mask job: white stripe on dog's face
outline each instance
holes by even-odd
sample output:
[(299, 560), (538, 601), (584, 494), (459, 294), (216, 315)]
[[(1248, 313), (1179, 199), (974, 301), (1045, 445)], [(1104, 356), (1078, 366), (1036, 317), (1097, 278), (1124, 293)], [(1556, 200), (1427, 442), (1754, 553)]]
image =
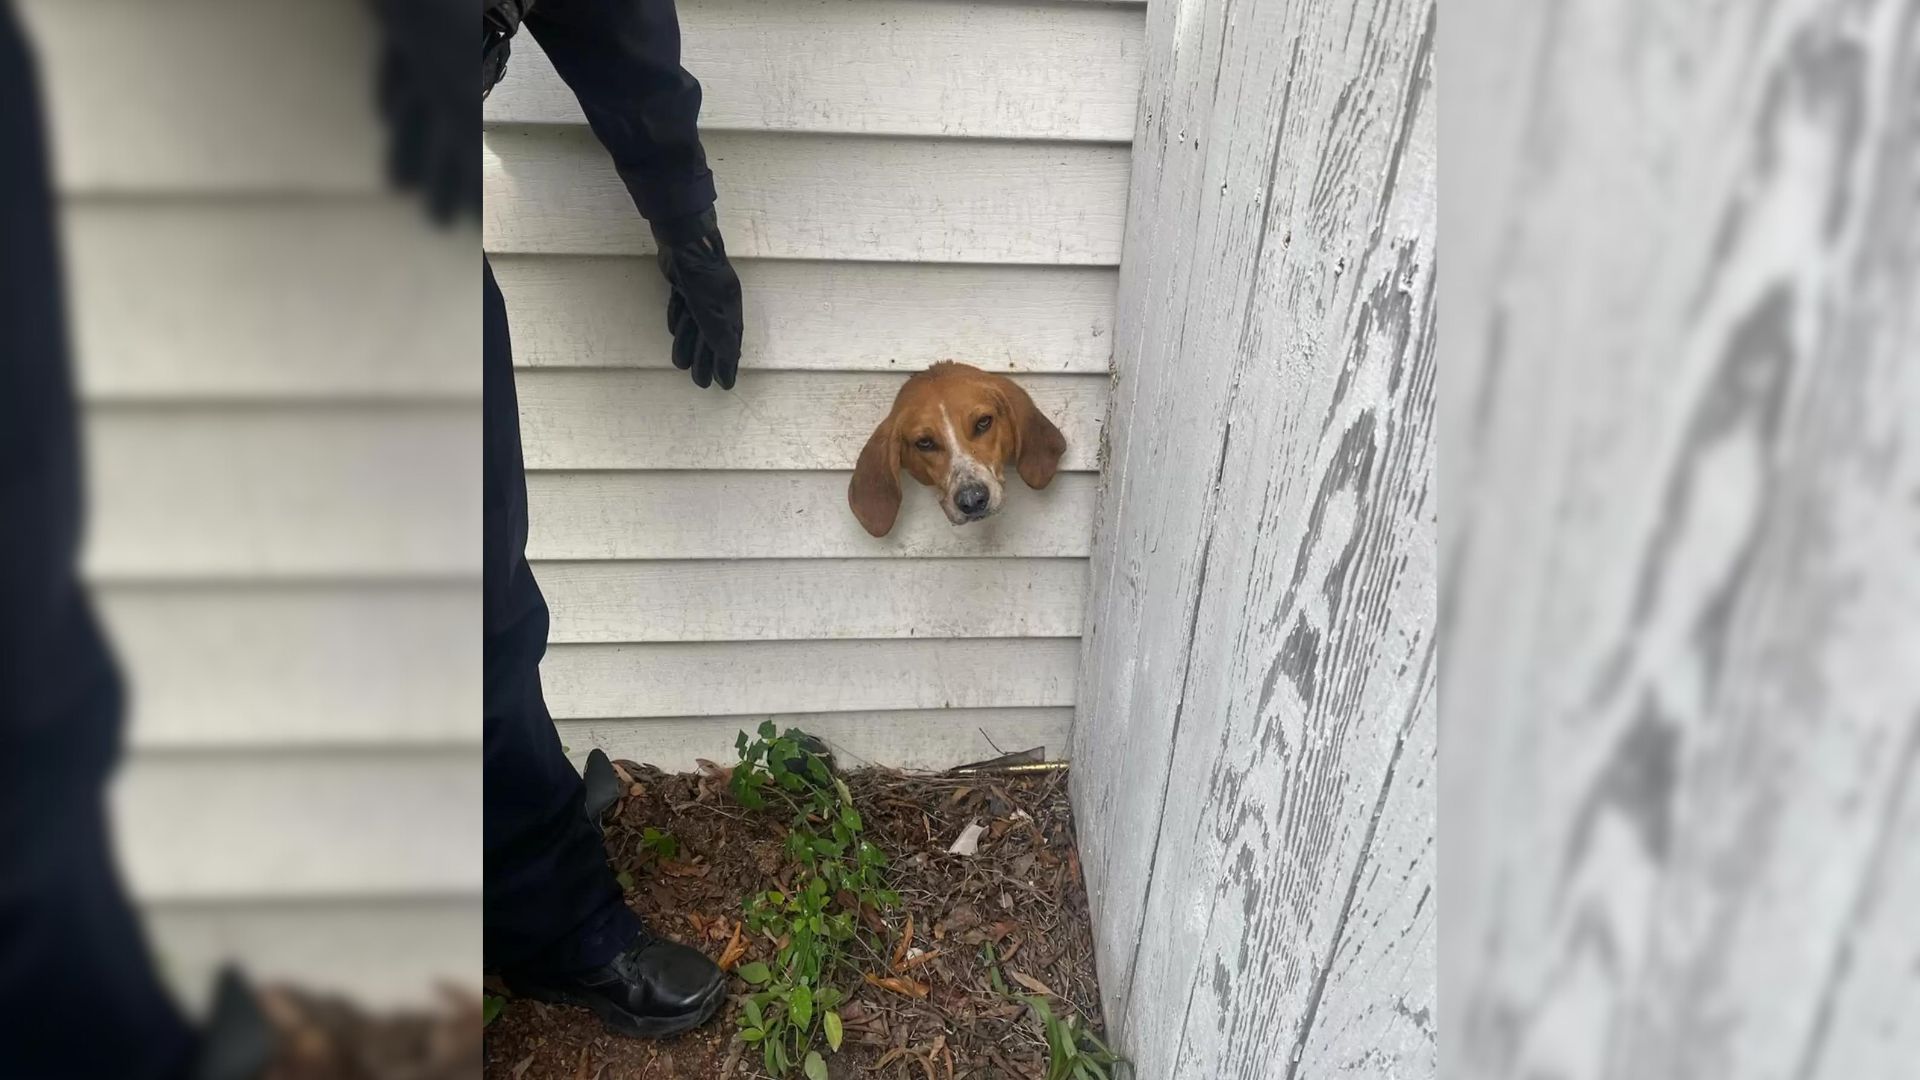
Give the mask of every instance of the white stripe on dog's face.
[[(959, 435), (946, 403), (942, 401), (940, 408), (944, 439), (948, 450), (948, 472), (940, 501), (943, 512), (953, 524), (961, 524), (991, 516), (999, 511), (1003, 502), (1004, 488), (997, 466), (984, 463), (974, 456), (969, 442)], [(969, 513), (958, 505), (956, 499), (962, 489), (977, 484), (987, 491), (987, 501), (984, 511)]]

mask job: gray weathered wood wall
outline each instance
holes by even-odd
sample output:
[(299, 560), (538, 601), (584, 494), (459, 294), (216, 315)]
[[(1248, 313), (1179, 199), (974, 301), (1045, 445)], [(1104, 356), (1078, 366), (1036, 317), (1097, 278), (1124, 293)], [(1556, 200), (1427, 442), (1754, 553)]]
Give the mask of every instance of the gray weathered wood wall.
[(1744, 2), (1471, 0), (1448, 8), (1444, 37), (1445, 428), (1443, 849), (1446, 1076), (1579, 1080), (1863, 1080), (1920, 1076), (1920, 437), (1920, 5), (1908, 0)]
[(1149, 7), (1145, 92), (1138, 126), (1116, 328), (1115, 376), (1074, 732), (1075, 802), (1095, 918), (1106, 1014), (1142, 1079), (1433, 1075), (1436, 1065), (1434, 1000), (1435, 532), (1435, 179), (1434, 6), (1425, 0), (1235, 4), (1222, 0), (1167, 0)]

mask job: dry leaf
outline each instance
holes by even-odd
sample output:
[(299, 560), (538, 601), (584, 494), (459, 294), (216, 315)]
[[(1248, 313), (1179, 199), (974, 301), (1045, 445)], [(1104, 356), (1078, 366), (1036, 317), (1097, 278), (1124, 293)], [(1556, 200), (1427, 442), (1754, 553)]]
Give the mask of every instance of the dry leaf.
[(913, 914), (908, 912), (905, 929), (896, 947), (890, 964), (896, 972), (900, 970), (912, 941), (914, 929)]
[(1037, 979), (1020, 972), (1010, 972), (1012, 978), (1028, 989), (1047, 997), (1057, 997), (1053, 990), (1044, 983)]
[(722, 971), (731, 972), (747, 952), (747, 946), (742, 934), (742, 924), (736, 924), (733, 931), (732, 937), (718, 961), (718, 965)]
[(903, 996), (919, 999), (923, 999), (927, 997), (931, 989), (927, 984), (911, 979), (897, 976), (881, 977), (869, 973), (865, 975), (865, 980), (870, 984)]
[(902, 962), (897, 962), (894, 969), (898, 972), (903, 972), (911, 970), (928, 962), (942, 955), (941, 950), (935, 950), (908, 957)]

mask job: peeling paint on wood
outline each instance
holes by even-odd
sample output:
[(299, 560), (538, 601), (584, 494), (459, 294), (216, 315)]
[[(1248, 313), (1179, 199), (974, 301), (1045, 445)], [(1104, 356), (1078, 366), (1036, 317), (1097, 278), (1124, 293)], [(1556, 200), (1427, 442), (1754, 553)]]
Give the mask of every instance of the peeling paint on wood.
[(1472, 78), (1447, 77), (1446, 111), (1477, 144), (1447, 161), (1447, 415), (1446, 490), (1472, 493), (1445, 522), (1445, 846), (1447, 1075), (1568, 1080), (1845, 1079), (1913, 1075), (1920, 1056), (1920, 667), (1920, 440), (1920, 199), (1920, 6), (1904, 0), (1715, 4), (1582, 0), (1554, 5), (1479, 2), (1448, 8), (1448, 35), (1517, 43), (1477, 58)]
[(1391, 3), (1185, 4), (1149, 6), (1146, 89), (1138, 130), (1116, 325), (1116, 367), (1075, 728), (1075, 802), (1093, 906), (1106, 1015), (1143, 1078), (1434, 1076), (1437, 1064), (1434, 974), (1435, 542), (1435, 179), (1432, 3)]

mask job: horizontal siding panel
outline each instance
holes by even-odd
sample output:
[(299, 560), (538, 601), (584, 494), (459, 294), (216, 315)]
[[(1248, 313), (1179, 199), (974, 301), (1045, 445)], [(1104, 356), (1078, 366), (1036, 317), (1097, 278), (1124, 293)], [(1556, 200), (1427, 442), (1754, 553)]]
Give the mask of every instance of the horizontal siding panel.
[(1044, 746), (1051, 761), (1066, 757), (1073, 715), (1072, 708), (1005, 708), (1001, 709), (950, 709), (802, 714), (783, 713), (717, 717), (558, 721), (562, 741), (577, 766), (594, 747), (605, 750), (611, 757), (654, 765), (668, 771), (694, 771), (701, 759), (724, 764), (736, 760), (735, 743), (739, 731), (755, 732), (762, 721), (771, 720), (780, 728), (799, 727), (828, 743), (843, 769), (874, 765), (908, 769), (945, 769), (991, 758), (1005, 752)]
[(117, 843), (134, 892), (151, 900), (253, 899), (473, 894), (481, 888), (482, 767), (479, 747), (468, 749), (365, 753), (186, 752), (137, 754), (122, 769), (112, 791)]
[[(1144, 14), (1139, 7), (878, 0), (706, 0), (681, 7), (683, 62), (702, 82), (702, 129), (794, 130), (814, 132), (1128, 141), (1132, 136), (1143, 67)], [(484, 113), (489, 122), (583, 123), (575, 98), (528, 34), (516, 40), (505, 80), (493, 91)]]
[(21, 0), (19, 5), (39, 53), (56, 145), (56, 172), (65, 191), (91, 193), (156, 192), (369, 192), (382, 188), (384, 133), (374, 110), (374, 30), (372, 20), (356, 8), (294, 0)]
[[(350, 575), (386, 577), (477, 573), (480, 563), (480, 406), (316, 407), (255, 405), (244, 407), (94, 407), (86, 417), (91, 515), (86, 567), (97, 578), (137, 578)], [(471, 484), (448, 484), (449, 476), (472, 476)]]
[(132, 688), (132, 737), (136, 747), (243, 747), (475, 743), (480, 735), (475, 718), (481, 715), (480, 587), (473, 583), (297, 586), (260, 585), (108, 585), (96, 590), (97, 602)]
[[(1123, 146), (717, 132), (704, 140), (718, 187), (720, 217), (730, 254), (740, 257), (888, 261), (1118, 265), (1129, 177), (1129, 151)], [(628, 255), (652, 251), (652, 239), (605, 152), (584, 128), (499, 128), (485, 136), (485, 246), (491, 252)]]
[(1078, 559), (815, 560), (666, 562), (570, 562), (538, 564), (534, 571), (552, 610), (551, 642), (737, 641), (820, 639), (1067, 637), (1079, 635), (1087, 565)]
[(479, 399), (480, 322), (475, 314), (474, 233), (432, 228), (414, 201), (380, 198), (295, 203), (87, 202), (69, 209), (63, 218), (81, 391), (93, 400), (428, 397)]
[(348, 898), (313, 902), (250, 899), (154, 904), (145, 913), (150, 940), (162, 974), (188, 1008), (197, 1013), (207, 1008), (218, 971), (238, 962), (257, 983), (292, 983), (314, 992), (340, 994), (369, 1009), (417, 1007), (440, 1002), (443, 984), (470, 986), (479, 982), (482, 964), (482, 901), (477, 895), (390, 900)]
[(1084, 557), (1090, 551), (1097, 483), (1093, 474), (1062, 474), (1044, 491), (1033, 491), (1016, 481), (1009, 483), (1006, 506), (993, 519), (964, 526), (951, 526), (925, 489), (909, 489), (894, 529), (886, 538), (871, 538), (853, 518), (845, 499), (851, 472), (765, 472), (535, 473), (527, 476), (530, 508), (529, 558), (553, 560), (628, 559), (710, 559), (1017, 556)]
[[(731, 392), (700, 388), (679, 371), (590, 371), (526, 370), (517, 378), (525, 466), (537, 470), (669, 469), (851, 469), (875, 427), (887, 416), (905, 375), (842, 373), (748, 373)], [(1063, 471), (1094, 469), (1109, 385), (1107, 376), (1024, 376), (1019, 383), (1068, 438)]]
[(779, 710), (811, 712), (1027, 706), (1069, 706), (1073, 703), (1079, 646), (1077, 639), (1050, 639), (763, 642), (551, 646), (542, 667), (543, 683), (553, 716), (568, 719), (620, 717), (730, 715)]
[[(1111, 268), (807, 262), (736, 259), (746, 297), (743, 370), (870, 371), (919, 370), (941, 359), (959, 360), (994, 371), (1106, 373), (1110, 361), (1117, 273)], [(526, 367), (630, 367), (671, 369), (671, 342), (664, 329), (666, 287), (658, 269), (649, 257), (504, 256), (491, 261), (511, 315), (515, 363)]]

